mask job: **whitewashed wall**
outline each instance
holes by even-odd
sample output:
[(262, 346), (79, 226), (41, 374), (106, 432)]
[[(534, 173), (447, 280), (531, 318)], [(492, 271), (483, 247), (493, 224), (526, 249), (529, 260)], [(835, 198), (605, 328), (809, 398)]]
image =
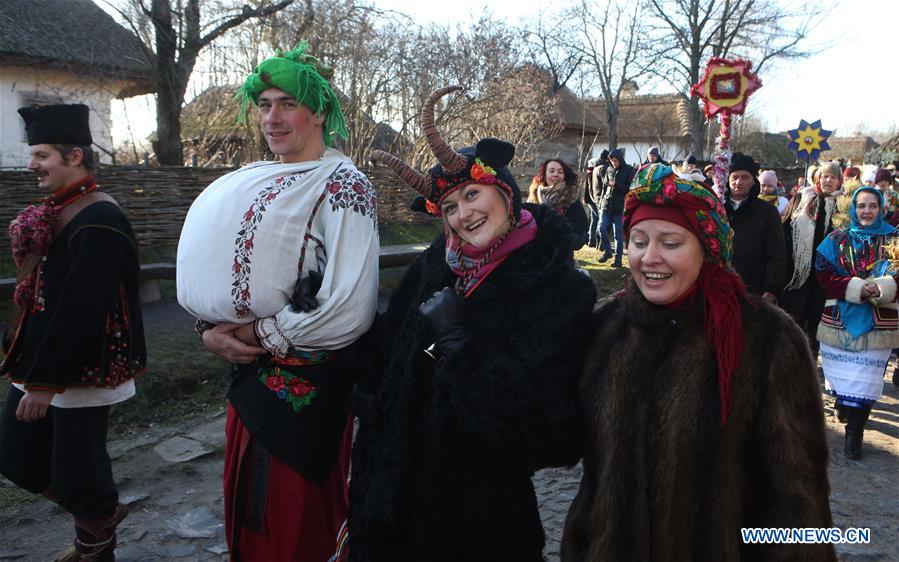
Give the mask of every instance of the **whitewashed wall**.
[[(652, 146), (659, 146), (662, 157), (666, 161), (679, 163), (687, 157), (688, 153), (688, 146), (678, 146), (678, 144), (672, 143), (651, 144), (646, 142), (621, 141), (617, 144), (619, 148), (625, 149), (625, 158), (628, 164), (634, 165), (641, 163), (646, 160), (649, 148)], [(601, 153), (608, 146), (601, 143), (597, 143), (592, 146), (592, 157), (598, 158)]]
[[(113, 151), (113, 142), (111, 134), (111, 101), (122, 86), (120, 82), (61, 71), (3, 65), (0, 69), (0, 168), (24, 168), (29, 160), (29, 148), (26, 141), (23, 121), (16, 111), (33, 99), (53, 103), (84, 103), (90, 107), (90, 123), (94, 144)], [(101, 162), (110, 163), (112, 158), (95, 146), (95, 151), (99, 153)]]

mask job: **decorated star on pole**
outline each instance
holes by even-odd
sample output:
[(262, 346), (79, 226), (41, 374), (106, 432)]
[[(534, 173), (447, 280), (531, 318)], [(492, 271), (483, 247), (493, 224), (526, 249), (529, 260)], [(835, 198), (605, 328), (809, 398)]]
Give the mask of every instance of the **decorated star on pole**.
[(692, 86), (690, 92), (692, 96), (698, 97), (703, 101), (705, 117), (709, 119), (722, 112), (734, 115), (743, 114), (750, 95), (762, 86), (761, 80), (751, 71), (752, 63), (742, 59), (735, 59), (731, 60), (715, 57), (708, 62), (705, 75), (700, 82)]
[(801, 118), (798, 128), (787, 131), (791, 141), (788, 146), (789, 149), (797, 153), (798, 159), (816, 160), (821, 151), (826, 151), (831, 149), (827, 141), (833, 132), (822, 128), (820, 119), (815, 121), (810, 124)]

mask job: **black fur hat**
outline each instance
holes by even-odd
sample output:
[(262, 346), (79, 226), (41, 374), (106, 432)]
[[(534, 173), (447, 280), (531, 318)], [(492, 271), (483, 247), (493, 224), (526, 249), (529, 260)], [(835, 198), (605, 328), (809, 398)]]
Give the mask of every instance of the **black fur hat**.
[(755, 179), (758, 175), (759, 171), (759, 166), (752, 157), (738, 152), (734, 152), (731, 158), (729, 170), (729, 174), (738, 171), (748, 171)]
[(91, 145), (92, 139), (89, 123), (89, 108), (82, 104), (62, 104), (36, 107), (24, 107), (17, 110), (25, 121), (28, 144), (32, 146), (42, 144)]

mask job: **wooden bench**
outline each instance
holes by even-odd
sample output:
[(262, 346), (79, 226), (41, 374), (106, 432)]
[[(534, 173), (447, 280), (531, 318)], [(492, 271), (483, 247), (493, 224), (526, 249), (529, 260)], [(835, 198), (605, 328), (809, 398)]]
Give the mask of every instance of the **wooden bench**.
[[(160, 280), (176, 280), (176, 265), (172, 263), (150, 263), (141, 265), (140, 276), (140, 290), (141, 302), (147, 303), (159, 300), (161, 296), (159, 285)], [(381, 248), (379, 258), (379, 265), (381, 269), (408, 266), (423, 251), (427, 248), (429, 244), (407, 244), (403, 245), (386, 246)], [(12, 296), (15, 286), (15, 278), (0, 279), (0, 298), (6, 299)]]

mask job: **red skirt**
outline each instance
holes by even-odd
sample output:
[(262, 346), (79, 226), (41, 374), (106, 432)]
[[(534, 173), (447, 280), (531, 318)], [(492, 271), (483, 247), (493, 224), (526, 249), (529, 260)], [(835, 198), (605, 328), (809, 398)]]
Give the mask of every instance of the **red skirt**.
[[(252, 482), (252, 462), (247, 454), (252, 438), (230, 403), (227, 412), (224, 475), (224, 495), (226, 535), (232, 560), (258, 561), (327, 562), (337, 550), (340, 531), (347, 517), (348, 505), (348, 477), (352, 436), (352, 417), (348, 418), (336, 464), (324, 485), (319, 486), (307, 480), (275, 456), (271, 456), (265, 507), (260, 531), (256, 532), (237, 521), (236, 513), (245, 511), (235, 507), (245, 505), (250, 492), (250, 486), (240, 484)], [(235, 551), (234, 544), (235, 531), (239, 532)]]

